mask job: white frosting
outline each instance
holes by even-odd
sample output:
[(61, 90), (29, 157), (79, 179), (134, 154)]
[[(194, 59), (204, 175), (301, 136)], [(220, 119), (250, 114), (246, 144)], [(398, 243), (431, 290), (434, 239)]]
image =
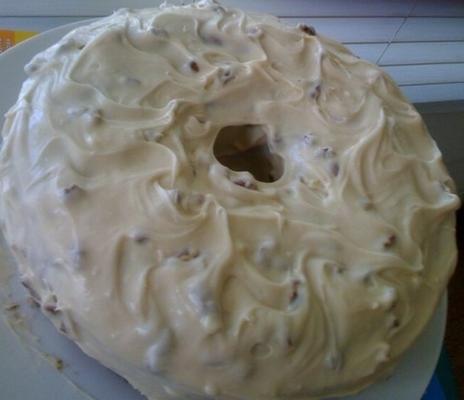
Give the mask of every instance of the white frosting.
[[(375, 66), (356, 57), (339, 44), (312, 32), (306, 27), (288, 27), (269, 16), (249, 15), (205, 1), (196, 5), (135, 11), (125, 10), (74, 31), (31, 61), (18, 101), (6, 115), (0, 164), (1, 206), (4, 233), (17, 258), (23, 280), (58, 327), (86, 352), (125, 377), (150, 399), (171, 398), (311, 398), (355, 392), (389, 373), (429, 320), (453, 270), (456, 259), (453, 212), (460, 204), (439, 152), (415, 109), (406, 101), (389, 77)], [(255, 180), (249, 172), (233, 172), (219, 162), (264, 143), (283, 164), (283, 175), (276, 169), (271, 182)], [(248, 136), (215, 146), (219, 130), (233, 126), (228, 133), (247, 132)]]

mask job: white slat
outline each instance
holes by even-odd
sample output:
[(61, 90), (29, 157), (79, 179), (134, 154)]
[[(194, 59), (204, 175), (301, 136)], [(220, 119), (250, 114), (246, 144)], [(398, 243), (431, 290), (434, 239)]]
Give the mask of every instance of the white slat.
[(361, 1), (357, 0), (332, 0), (328, 1), (314, 0), (256, 0), (252, 1), (246, 0), (223, 0), (222, 3), (235, 7), (273, 14), (279, 16), (288, 16), (299, 17), (303, 16), (344, 17), (398, 17), (407, 16), (410, 12), (414, 4), (414, 0), (396, 0), (392, 1), (378, 0)]
[(347, 46), (352, 52), (354, 54), (358, 56), (363, 59), (367, 60), (375, 64), (379, 58), (387, 45), (387, 43), (375, 43), (373, 44), (347, 44)]
[(464, 82), (464, 69), (462, 64), (426, 64), (424, 65), (387, 66), (382, 68), (388, 72), (399, 85), (409, 85), (428, 84)]
[[(412, 43), (393, 43), (390, 45), (380, 61), (380, 65), (411, 64), (451, 63), (460, 62), (464, 62), (464, 41), (462, 42), (434, 42)], [(464, 68), (464, 63), (461, 67)]]
[(299, 18), (297, 19), (281, 18), (281, 20), (289, 24), (294, 24), (301, 22), (314, 26), (318, 32), (342, 42), (347, 43), (378, 43), (387, 42), (391, 40), (403, 22), (403, 18)]
[(449, 84), (435, 84), (411, 86), (401, 86), (402, 90), (411, 102), (418, 103), (423, 103), (433, 101), (439, 102), (441, 101), (464, 100), (464, 83), (454, 84)]
[(417, 18), (408, 18), (402, 27), (395, 39), (396, 42), (412, 41), (416, 42), (435, 41), (441, 41), (464, 40), (464, 18)]
[(464, 2), (460, 0), (419, 0), (416, 4), (412, 13), (411, 12), (411, 16), (436, 16), (464, 17)]
[[(396, 0), (392, 1), (378, 0), (361, 1), (357, 0), (333, 0), (329, 1), (311, 0), (222, 0), (225, 5), (251, 10), (270, 13), (281, 16), (347, 16), (408, 16), (415, 0)], [(81, 0), (77, 1), (65, 0), (0, 0), (0, 15), (5, 16), (97, 16), (109, 14), (116, 9), (129, 6), (133, 8), (154, 7), (160, 4), (163, 0)]]

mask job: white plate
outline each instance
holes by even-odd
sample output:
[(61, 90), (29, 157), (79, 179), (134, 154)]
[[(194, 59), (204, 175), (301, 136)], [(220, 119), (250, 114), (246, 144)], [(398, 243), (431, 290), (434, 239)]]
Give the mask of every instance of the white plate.
[[(7, 279), (5, 271), (11, 268), (12, 262), (3, 251), (0, 255), (0, 278), (4, 303), (6, 291), (10, 292), (11, 297), (8, 301), (20, 301), (21, 306), (18, 313), (26, 320), (26, 326), (18, 325), (14, 332), (6, 319), (0, 317), (0, 388), (0, 398), (12, 400), (82, 400), (92, 398), (99, 400), (142, 400), (141, 396), (122, 379), (82, 353), (75, 345), (57, 332), (48, 320), (25, 303), (26, 293), (19, 286), (16, 278)], [(445, 329), (447, 304), (444, 296), (432, 320), (416, 343), (407, 353), (392, 377), (373, 386), (359, 395), (345, 398), (345, 400), (419, 400), (423, 394), (435, 368), (441, 348)], [(60, 39), (65, 34), (86, 21), (67, 25), (48, 31), (20, 44), (0, 55), (0, 115), (3, 115), (16, 100), (22, 81), (26, 78), (22, 68), (36, 53), (45, 49)], [(64, 369), (59, 373), (52, 364), (49, 355), (64, 360)], [(16, 311), (11, 311), (7, 313), (12, 317)]]

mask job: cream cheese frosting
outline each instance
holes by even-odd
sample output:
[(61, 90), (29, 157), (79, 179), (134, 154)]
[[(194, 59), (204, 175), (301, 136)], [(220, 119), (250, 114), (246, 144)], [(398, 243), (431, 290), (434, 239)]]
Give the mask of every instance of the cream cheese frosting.
[[(207, 0), (186, 6), (164, 6), (159, 9), (119, 10), (109, 17), (72, 31), (56, 44), (35, 57), (26, 67), (27, 77), (16, 104), (6, 113), (0, 162), (0, 207), (3, 231), (17, 259), (22, 281), (55, 324), (87, 353), (126, 378), (149, 399), (309, 399), (353, 393), (388, 375), (429, 321), (453, 271), (456, 260), (454, 211), (460, 203), (439, 151), (418, 114), (383, 70), (351, 54), (346, 48), (304, 26), (284, 26), (275, 17), (244, 13)], [(263, 147), (267, 154), (241, 156)]]

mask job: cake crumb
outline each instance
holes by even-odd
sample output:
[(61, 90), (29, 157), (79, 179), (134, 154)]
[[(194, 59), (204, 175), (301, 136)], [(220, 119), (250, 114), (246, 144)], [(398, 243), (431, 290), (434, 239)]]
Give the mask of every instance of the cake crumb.
[(189, 64), (190, 68), (193, 72), (198, 73), (200, 69), (198, 63), (195, 61), (191, 61)]
[(298, 24), (298, 27), (301, 31), (310, 36), (314, 36), (316, 35), (316, 31), (314, 27), (306, 25), (307, 24)]
[(17, 309), (21, 306), (17, 303), (9, 303), (11, 304), (6, 304), (4, 307), (5, 310), (8, 311), (12, 311)]
[(58, 371), (62, 371), (63, 370), (64, 366), (63, 360), (60, 358), (54, 357), (54, 366)]
[(330, 167), (330, 170), (333, 176), (336, 177), (339, 175), (340, 167), (338, 163), (337, 162), (333, 162)]
[(185, 248), (177, 254), (177, 258), (178, 258), (182, 261), (189, 261), (193, 259), (198, 257), (200, 253), (199, 252), (197, 249), (193, 250), (189, 248)]
[(309, 92), (310, 97), (315, 100), (316, 100), (320, 97), (321, 93), (321, 86), (322, 85), (318, 84)]
[(144, 244), (148, 242), (149, 241), (149, 237), (148, 236), (143, 234), (138, 233), (134, 235), (134, 241), (138, 244)]
[(233, 183), (239, 186), (243, 187), (247, 189), (254, 190), (258, 190), (258, 188), (256, 184), (250, 180), (240, 179), (235, 179), (237, 180), (233, 180)]
[(292, 290), (289, 299), (290, 304), (294, 303), (297, 299), (299, 296), (298, 289), (301, 283), (300, 281), (296, 280), (292, 282)]
[(392, 234), (387, 237), (388, 238), (384, 241), (383, 245), (385, 249), (388, 249), (395, 245), (396, 241), (396, 235)]

